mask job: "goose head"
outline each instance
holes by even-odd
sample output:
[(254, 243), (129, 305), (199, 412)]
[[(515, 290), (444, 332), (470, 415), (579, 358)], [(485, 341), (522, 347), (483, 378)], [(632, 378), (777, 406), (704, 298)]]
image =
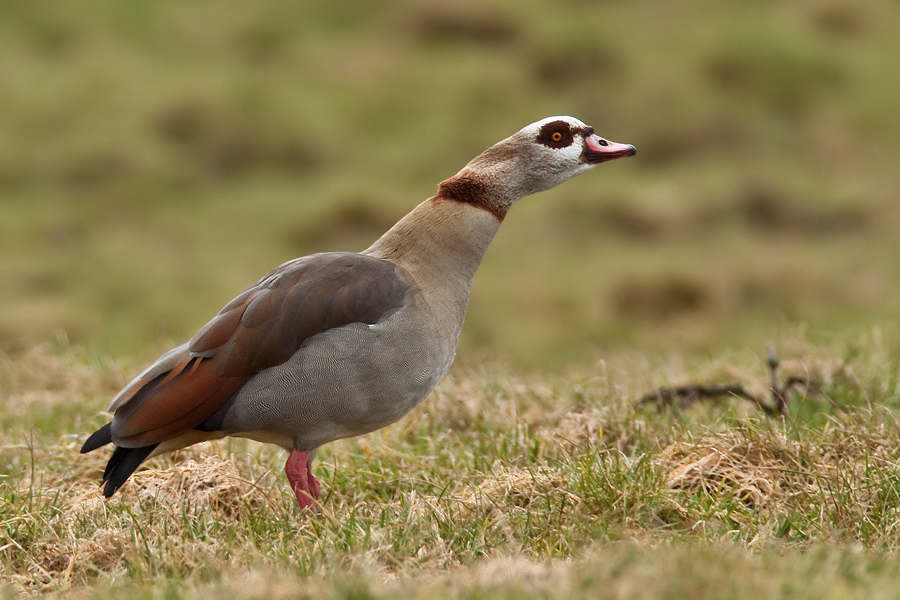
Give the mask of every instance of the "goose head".
[(546, 118), (526, 126), (513, 135), (495, 144), (470, 161), (457, 175), (441, 183), (438, 195), (450, 197), (477, 205), (490, 211), (502, 220), (511, 205), (524, 196), (550, 189), (606, 161), (634, 155), (636, 151), (633, 145), (612, 142), (597, 135), (592, 127), (571, 116), (556, 116)]

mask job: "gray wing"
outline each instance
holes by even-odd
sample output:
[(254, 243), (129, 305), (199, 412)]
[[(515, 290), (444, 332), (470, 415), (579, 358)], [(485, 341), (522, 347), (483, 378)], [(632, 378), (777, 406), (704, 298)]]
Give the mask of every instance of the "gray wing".
[(229, 303), (183, 347), (165, 355), (121, 392), (113, 402), (114, 416), (112, 427), (113, 441), (119, 446), (136, 447), (159, 443), (196, 427), (219, 410), (248, 379), (258, 372), (284, 363), (310, 338), (327, 330), (356, 322), (375, 324), (403, 305), (409, 287), (399, 276), (397, 266), (389, 261), (355, 253), (323, 253), (297, 259), (281, 265)]

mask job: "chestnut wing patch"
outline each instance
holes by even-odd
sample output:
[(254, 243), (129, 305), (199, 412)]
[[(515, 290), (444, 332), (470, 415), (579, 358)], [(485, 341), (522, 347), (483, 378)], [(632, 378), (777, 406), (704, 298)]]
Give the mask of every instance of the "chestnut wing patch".
[(194, 428), (217, 410), (238, 390), (249, 377), (222, 377), (215, 373), (208, 360), (198, 357), (191, 357), (176, 366), (172, 371), (158, 375), (135, 390), (134, 395), (116, 410), (111, 426), (111, 438), (117, 446), (132, 448), (154, 445)]
[(136, 447), (159, 443), (198, 426), (224, 406), (237, 390), (255, 373), (284, 363), (310, 338), (327, 330), (357, 322), (375, 324), (402, 305), (409, 287), (399, 278), (395, 264), (381, 259), (353, 253), (324, 253), (298, 259), (281, 265), (229, 303), (193, 337), (189, 344), (190, 354), (169, 369), (154, 376), (133, 390), (130, 397), (116, 410), (112, 425), (112, 439), (119, 446)]

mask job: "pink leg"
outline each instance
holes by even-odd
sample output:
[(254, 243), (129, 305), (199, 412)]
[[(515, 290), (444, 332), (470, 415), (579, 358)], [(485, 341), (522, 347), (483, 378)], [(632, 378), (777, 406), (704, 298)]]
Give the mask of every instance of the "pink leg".
[(317, 479), (313, 475), (311, 470), (312, 456), (307, 463), (307, 480), (309, 487), (310, 491), (314, 499), (318, 500), (320, 493), (320, 484)]
[(300, 508), (308, 508), (312, 511), (316, 512), (316, 505), (314, 501), (318, 499), (320, 488), (319, 482), (313, 476), (311, 470), (312, 453), (293, 450), (290, 455), (285, 466), (285, 471), (292, 488), (296, 496)]

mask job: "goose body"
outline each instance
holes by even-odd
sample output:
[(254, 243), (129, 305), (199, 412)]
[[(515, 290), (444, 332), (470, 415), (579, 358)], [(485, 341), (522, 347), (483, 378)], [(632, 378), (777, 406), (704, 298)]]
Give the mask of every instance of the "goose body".
[(124, 388), (111, 402), (112, 421), (91, 435), (82, 448), (83, 454), (110, 443), (116, 446), (104, 474), (104, 495), (111, 496), (146, 458), (211, 439), (235, 435), (278, 445), (290, 452), (285, 469), (300, 506), (314, 509), (320, 488), (310, 469), (316, 449), (329, 441), (365, 434), (395, 422), (424, 399), (447, 372), (455, 356), (474, 274), (510, 206), (523, 196), (550, 188), (604, 161), (635, 154), (633, 146), (606, 141), (573, 117), (551, 117), (532, 124), (484, 151), (453, 177), (441, 183), (435, 196), (421, 203), (363, 253), (327, 252), (298, 258), (279, 266), (229, 303), (189, 341), (167, 352)]

